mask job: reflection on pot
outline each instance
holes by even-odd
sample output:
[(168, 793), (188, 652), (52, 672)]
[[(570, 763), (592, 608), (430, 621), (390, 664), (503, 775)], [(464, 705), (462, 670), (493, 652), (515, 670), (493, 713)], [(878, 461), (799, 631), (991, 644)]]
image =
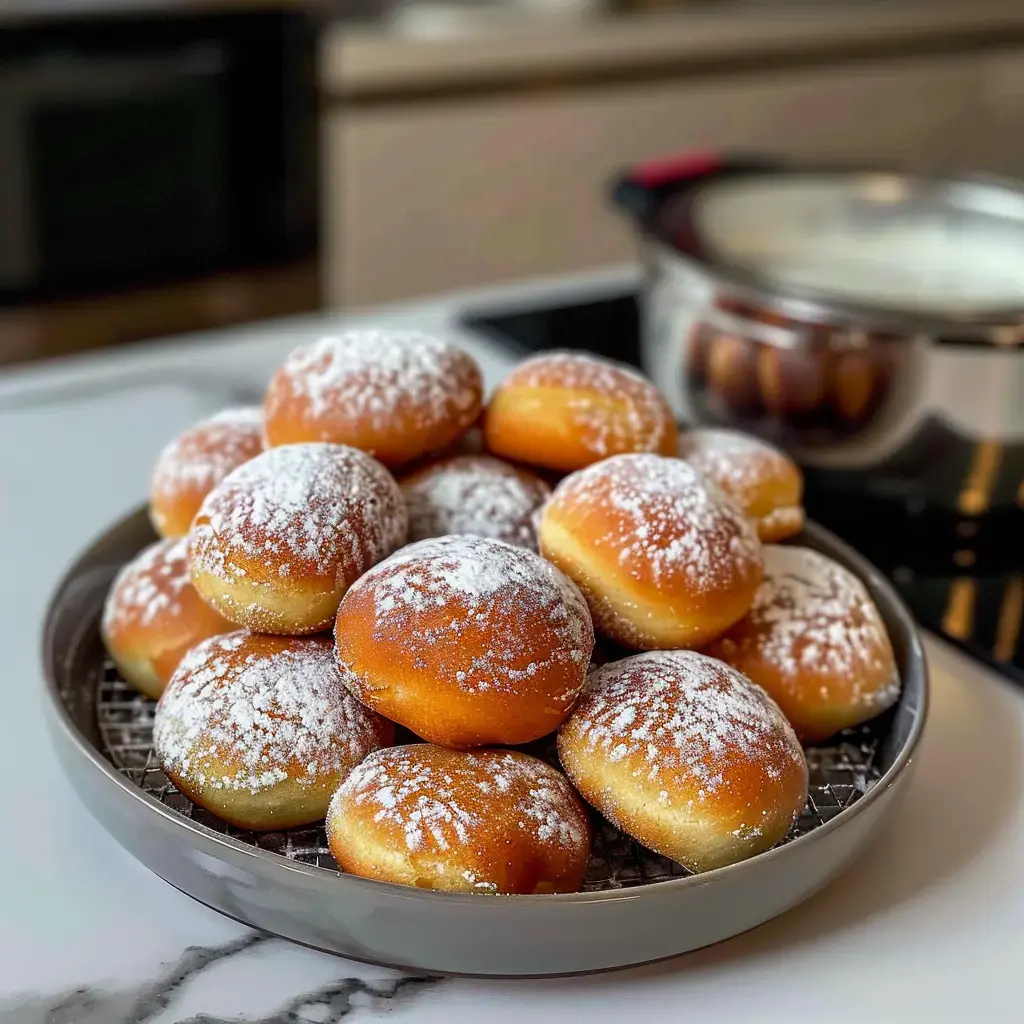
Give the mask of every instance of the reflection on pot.
[(730, 303), (731, 309), (714, 308), (689, 326), (683, 349), (684, 385), (689, 405), (702, 421), (748, 429), (788, 445), (804, 448), (847, 443), (900, 413), (900, 383), (907, 374), (918, 372), (912, 364), (918, 347), (912, 338), (886, 332), (874, 332), (790, 321), (774, 313), (761, 313)]

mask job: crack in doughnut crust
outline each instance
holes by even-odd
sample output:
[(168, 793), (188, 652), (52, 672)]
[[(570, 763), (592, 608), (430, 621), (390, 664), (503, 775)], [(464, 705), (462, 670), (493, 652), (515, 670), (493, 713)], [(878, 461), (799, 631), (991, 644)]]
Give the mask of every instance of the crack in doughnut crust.
[(266, 438), (271, 446), (307, 441), (324, 441), (346, 444), (368, 452), (390, 467), (399, 467), (452, 443), (478, 419), (482, 406), (482, 374), (471, 356), (446, 341), (419, 332), (363, 329), (326, 337), (295, 350), (271, 381), (265, 398)]
[(559, 471), (572, 471), (617, 454), (629, 452), (656, 452), (666, 455), (676, 454), (677, 428), (671, 409), (655, 385), (629, 366), (582, 352), (553, 352), (525, 359), (508, 375), (494, 393), (485, 414), (485, 435), (488, 449), (499, 456)]
[(768, 849), (784, 836), (806, 803), (808, 776), (803, 751), (782, 712), (764, 691), (731, 667), (693, 651), (657, 651), (633, 656), (595, 669), (571, 714), (558, 733), (559, 760), (579, 792), (612, 823), (646, 846), (698, 872), (732, 863)]
[(897, 701), (901, 683), (886, 627), (864, 584), (844, 567), (816, 551), (802, 547), (769, 545), (764, 548), (765, 576), (749, 614), (709, 648), (710, 653), (737, 668), (765, 689), (778, 703), (804, 742), (819, 742), (839, 731), (875, 717)]
[(704, 428), (687, 431), (679, 437), (678, 454), (718, 487), (755, 521), (762, 542), (778, 541), (799, 533), (804, 523), (802, 474), (794, 462), (784, 453), (759, 439), (732, 430)]
[(541, 514), (539, 532), (541, 553), (568, 574), (586, 595), (596, 627), (610, 638), (629, 647), (647, 649), (699, 647), (718, 635), (748, 612), (761, 577), (760, 545), (751, 523), (723, 493), (683, 460), (648, 454), (633, 454), (614, 457), (566, 477), (557, 487)]
[(423, 888), (489, 894), (574, 892), (581, 886), (590, 852), (591, 834), (587, 813), (563, 774), (532, 756), (507, 750), (453, 751), (427, 744), (414, 744), (377, 751), (356, 768), (334, 794), (327, 817), (328, 841), (342, 870), (358, 875)]
[(595, 639), (589, 613), (579, 590), (559, 570), (530, 551), (490, 539), (464, 535), (430, 539), (406, 547), (370, 570), (348, 591), (339, 608), (336, 624), (336, 647), (345, 683), (364, 703), (430, 741), (455, 748), (528, 742), (555, 731), (581, 688)]
[(188, 539), (184, 537), (164, 539), (149, 546), (120, 570), (106, 599), (101, 627), (105, 647), (124, 678), (148, 697), (156, 700), (165, 688), (183, 656), (200, 641), (233, 630), (234, 626), (201, 599), (191, 583), (188, 558)]
[(346, 589), (372, 565), (404, 543), (407, 523), (405, 505), (399, 486), (381, 464), (363, 452), (341, 445), (319, 443), (290, 445), (266, 451), (231, 474), (206, 497), (189, 533), (192, 580), (200, 594), (230, 621), (260, 632), (291, 634), (313, 633), (327, 628)]
[(409, 514), (409, 540), (415, 541), (453, 534), (468, 534), (486, 537), (537, 551), (535, 517), (552, 490), (543, 480), (528, 471), (488, 456), (461, 455), (439, 461), (408, 476), (401, 483)]
[(330, 643), (327, 639), (259, 636), (242, 631), (216, 637), (198, 646), (185, 657), (157, 707), (153, 743), (166, 774), (185, 795), (225, 820), (242, 828), (264, 829), (293, 827), (323, 818), (333, 790), (368, 753), (394, 741), (394, 726), (360, 704), (341, 684)]
[(263, 449), (263, 414), (259, 407), (240, 407), (225, 410), (187, 429), (160, 452), (151, 476), (149, 496), (151, 522), (159, 535), (166, 537), (186, 536), (192, 521), (206, 495), (234, 469), (258, 455)]

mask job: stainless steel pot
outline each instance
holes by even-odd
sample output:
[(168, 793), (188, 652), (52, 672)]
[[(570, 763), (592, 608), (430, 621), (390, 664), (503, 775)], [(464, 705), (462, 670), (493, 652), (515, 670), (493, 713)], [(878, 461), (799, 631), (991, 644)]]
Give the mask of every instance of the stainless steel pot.
[(642, 354), (645, 368), (685, 420), (739, 427), (785, 446), (807, 465), (863, 469), (881, 463), (908, 442), (928, 418), (938, 418), (969, 441), (1015, 442), (1024, 437), (1024, 186), (997, 182), (929, 179), (869, 171), (786, 169), (758, 161), (730, 161), (704, 157), (634, 170), (616, 185), (615, 200), (638, 222), (646, 279), (642, 305)]

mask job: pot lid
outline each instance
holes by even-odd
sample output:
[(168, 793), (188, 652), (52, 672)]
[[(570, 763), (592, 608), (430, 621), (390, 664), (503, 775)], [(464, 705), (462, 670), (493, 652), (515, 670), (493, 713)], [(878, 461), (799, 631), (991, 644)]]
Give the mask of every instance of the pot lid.
[(666, 206), (658, 234), (679, 250), (714, 266), (737, 282), (827, 304), (887, 312), (934, 321), (1020, 323), (1024, 308), (1024, 190), (996, 183), (926, 179), (887, 174), (840, 172), (783, 172), (711, 179)]

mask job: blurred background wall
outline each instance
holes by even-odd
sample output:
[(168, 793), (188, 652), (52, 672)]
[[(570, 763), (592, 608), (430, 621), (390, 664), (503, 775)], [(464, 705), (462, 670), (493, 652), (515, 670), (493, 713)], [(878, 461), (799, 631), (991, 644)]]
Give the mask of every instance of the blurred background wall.
[(499, 280), (581, 269), (634, 258), (630, 229), (609, 208), (605, 188), (612, 173), (631, 162), (691, 148), (726, 147), (821, 160), (1024, 176), (1024, 5), (1017, 0), (976, 0), (972, 3), (911, 0), (718, 0), (603, 2), (596, 0), (506, 0), (502, 3), (318, 3), (299, 0), (10, 0), (0, 11), (0, 362), (10, 362), (321, 308), (358, 306)]

